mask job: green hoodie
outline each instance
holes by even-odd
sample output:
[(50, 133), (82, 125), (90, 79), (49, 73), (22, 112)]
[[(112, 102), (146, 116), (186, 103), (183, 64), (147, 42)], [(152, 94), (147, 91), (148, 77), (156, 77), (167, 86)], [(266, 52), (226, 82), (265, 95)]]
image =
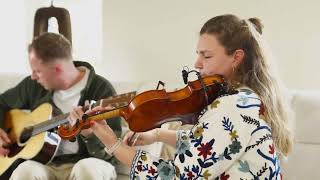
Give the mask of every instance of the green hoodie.
[[(28, 76), (17, 85), (14, 87), (6, 91), (0, 95), (0, 128), (4, 126), (4, 121), (5, 113), (10, 110), (15, 108), (22, 109), (28, 109), (32, 111), (42, 104), (47, 102), (51, 104), (54, 108), (55, 115), (63, 113), (55, 106), (53, 100), (53, 91), (44, 89), (40, 84), (33, 80)], [(104, 151), (104, 146), (96, 136), (93, 134), (88, 137), (85, 137), (81, 135), (76, 136), (79, 143), (79, 150), (77, 154), (68, 155), (64, 155), (54, 158), (53, 163), (59, 164), (71, 162), (75, 162), (81, 159), (89, 157), (95, 157), (101, 159), (107, 160), (113, 164), (116, 160), (113, 158)], [(90, 70), (88, 81), (86, 86), (81, 92), (81, 96), (78, 105), (84, 105), (84, 100), (96, 100), (103, 99), (107, 97), (115, 95), (116, 93), (109, 81), (102, 77), (96, 74), (93, 68), (89, 63), (85, 62), (78, 61), (74, 61), (75, 67), (84, 66)], [(121, 134), (121, 123), (120, 118), (112, 118), (107, 121), (108, 124), (114, 131), (119, 138)]]

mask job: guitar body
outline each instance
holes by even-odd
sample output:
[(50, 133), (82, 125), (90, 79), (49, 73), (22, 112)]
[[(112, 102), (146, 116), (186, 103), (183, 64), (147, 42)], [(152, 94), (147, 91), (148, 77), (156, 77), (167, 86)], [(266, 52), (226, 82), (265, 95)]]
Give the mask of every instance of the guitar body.
[(9, 179), (13, 170), (22, 162), (26, 160), (34, 160), (41, 163), (46, 164), (50, 162), (54, 156), (58, 148), (57, 148), (60, 142), (60, 137), (53, 133), (47, 132), (43, 132), (39, 134), (33, 136), (24, 143), (21, 143), (19, 139), (25, 127), (37, 124), (48, 120), (51, 116), (52, 111), (52, 107), (49, 103), (45, 103), (40, 106), (31, 113), (29, 113), (16, 109), (9, 111), (7, 114), (5, 122), (5, 130), (9, 130), (8, 134), (10, 139), (14, 143), (9, 146), (10, 152), (8, 156), (4, 157), (0, 157), (0, 179)]

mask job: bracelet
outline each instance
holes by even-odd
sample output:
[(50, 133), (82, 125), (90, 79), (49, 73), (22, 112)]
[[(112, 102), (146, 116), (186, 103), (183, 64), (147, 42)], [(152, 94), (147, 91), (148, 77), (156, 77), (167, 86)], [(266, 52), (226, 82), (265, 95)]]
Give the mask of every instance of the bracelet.
[(118, 138), (117, 142), (109, 148), (105, 147), (104, 149), (108, 154), (112, 156), (114, 151), (120, 146), (122, 141), (120, 140), (122, 139)]

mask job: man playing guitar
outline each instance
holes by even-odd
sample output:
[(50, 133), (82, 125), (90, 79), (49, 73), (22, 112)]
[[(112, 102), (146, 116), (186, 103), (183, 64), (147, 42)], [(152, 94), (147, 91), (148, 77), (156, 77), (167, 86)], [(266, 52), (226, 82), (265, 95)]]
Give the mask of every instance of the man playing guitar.
[[(30, 109), (32, 111), (42, 104), (47, 103), (51, 104), (53, 108), (53, 116), (58, 114), (70, 112), (74, 107), (83, 106), (85, 100), (97, 100), (115, 95), (115, 91), (111, 84), (105, 79), (95, 73), (93, 68), (89, 63), (77, 61), (73, 61), (71, 43), (63, 36), (59, 34), (49, 33), (44, 33), (32, 41), (28, 48), (29, 62), (32, 71), (31, 76), (27, 77), (16, 86), (8, 90), (0, 95), (0, 157), (4, 158), (10, 156), (10, 153), (15, 154), (8, 147), (14, 143), (10, 135), (10, 129), (5, 129), (6, 120), (5, 117), (6, 113), (12, 109)], [(59, 145), (50, 161), (45, 165), (36, 160), (35, 158), (24, 161), (16, 167), (12, 167), (13, 172), (11, 176), (11, 179), (72, 179), (97, 179), (96, 176), (103, 177), (107, 179), (116, 179), (116, 174), (113, 165), (115, 159), (104, 152), (104, 146), (91, 131), (92, 130), (88, 129), (81, 132), (74, 141), (60, 140), (58, 136), (51, 135), (51, 141), (57, 141)], [(121, 132), (120, 118), (115, 118), (107, 121), (111, 128), (120, 136)], [(0, 164), (5, 164), (5, 159), (0, 159)]]

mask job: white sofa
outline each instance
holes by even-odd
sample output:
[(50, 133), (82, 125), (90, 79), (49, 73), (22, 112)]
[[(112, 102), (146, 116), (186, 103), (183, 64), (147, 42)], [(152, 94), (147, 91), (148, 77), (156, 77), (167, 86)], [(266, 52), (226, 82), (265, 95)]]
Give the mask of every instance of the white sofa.
[[(295, 142), (294, 150), (289, 156), (286, 162), (283, 163), (284, 179), (295, 180), (313, 180), (320, 179), (320, 173), (317, 169), (320, 162), (320, 134), (318, 134), (318, 130), (320, 130), (320, 91), (297, 91), (293, 90), (290, 91), (291, 99), (291, 104), (295, 114), (295, 119), (291, 122), (294, 126)], [(0, 74), (0, 93), (19, 82), (24, 76), (15, 74)], [(114, 87), (118, 93), (122, 93), (140, 89), (141, 91), (142, 83), (118, 82), (113, 82)], [(160, 156), (162, 147), (161, 142), (152, 146), (144, 147), (147, 150), (152, 152), (156, 156)], [(128, 179), (127, 173), (128, 175), (129, 168), (125, 168), (122, 166), (117, 167), (119, 176), (117, 178), (121, 180)], [(149, 88), (157, 86), (154, 82), (151, 86), (149, 83)]]
[(284, 165), (284, 171), (285, 179), (296, 180), (320, 180), (320, 171), (316, 169), (319, 167), (320, 159), (320, 135), (318, 131), (320, 130), (320, 91), (305, 91), (291, 91), (292, 97), (291, 104), (292, 102), (292, 107), (295, 113), (294, 127), (295, 139), (295, 143), (293, 151), (289, 156), (287, 161)]

